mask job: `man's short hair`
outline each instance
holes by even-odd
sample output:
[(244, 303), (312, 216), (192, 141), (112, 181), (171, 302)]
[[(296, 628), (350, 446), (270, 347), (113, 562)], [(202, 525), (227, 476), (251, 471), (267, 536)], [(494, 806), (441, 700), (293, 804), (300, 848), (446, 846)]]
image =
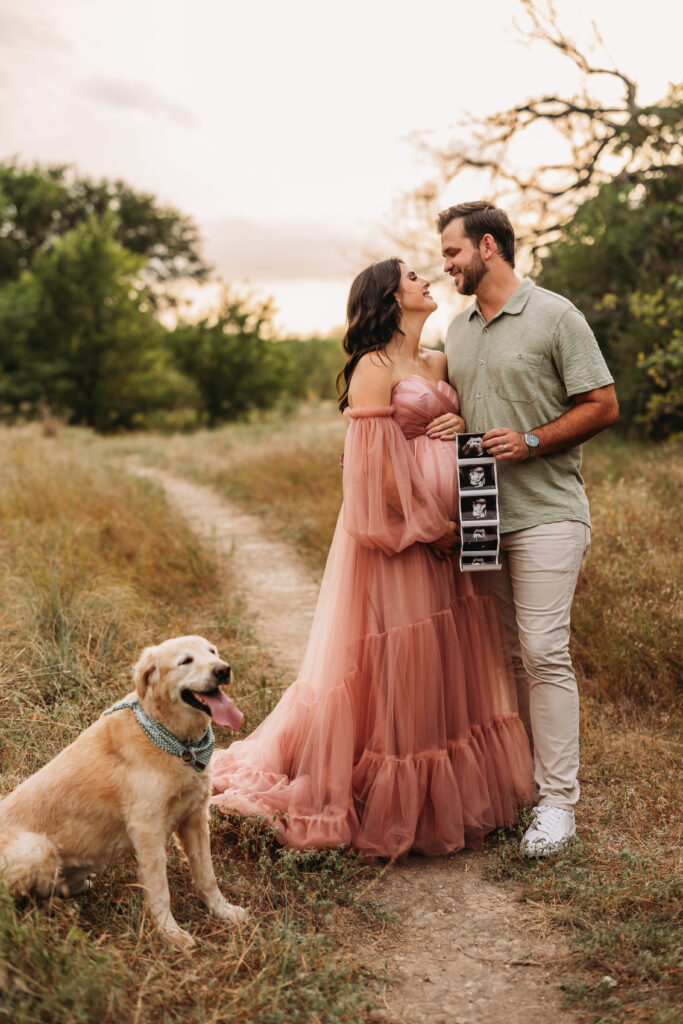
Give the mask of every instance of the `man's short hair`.
[(515, 239), (514, 230), (506, 212), (487, 200), (463, 203), (448, 208), (439, 213), (436, 221), (439, 233), (443, 233), (447, 225), (457, 218), (463, 221), (463, 232), (477, 248), (484, 235), (489, 233), (494, 238), (499, 255), (514, 268), (515, 264)]

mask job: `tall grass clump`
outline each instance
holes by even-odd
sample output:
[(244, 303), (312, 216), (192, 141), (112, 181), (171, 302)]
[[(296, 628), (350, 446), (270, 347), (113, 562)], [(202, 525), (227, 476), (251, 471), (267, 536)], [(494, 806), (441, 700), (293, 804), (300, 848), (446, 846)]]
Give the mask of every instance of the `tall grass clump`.
[[(230, 660), (236, 677), (230, 693), (246, 714), (244, 732), (256, 726), (278, 696), (278, 675), (252, 640), (225, 564), (199, 547), (185, 524), (170, 510), (159, 490), (96, 458), (100, 450), (68, 431), (46, 440), (33, 428), (2, 431), (3, 459), (0, 469), (0, 797), (55, 755), (108, 706), (131, 689), (130, 668), (142, 647), (185, 632), (207, 635)], [(198, 1020), (239, 1024), (302, 1021), (338, 1022), (361, 1019), (373, 978), (358, 962), (352, 932), (368, 911), (360, 894), (372, 872), (360, 859), (334, 850), (309, 858), (282, 852), (266, 824), (216, 816), (212, 829), (213, 858), (220, 887), (228, 898), (249, 908), (249, 924), (235, 929), (210, 916), (190, 885), (188, 868), (175, 848), (169, 848), (169, 878), (174, 914), (200, 941), (191, 958), (169, 951), (147, 920), (133, 856), (121, 859), (78, 900), (14, 904), (0, 886), (0, 1020), (20, 1024), (87, 1022), (153, 1024)], [(218, 744), (230, 743), (233, 733), (216, 728)]]
[(75, 1024), (89, 1024), (93, 1021), (112, 1020), (123, 1010), (126, 1002), (125, 993), (128, 986), (135, 984), (135, 976), (114, 949), (102, 950), (93, 947), (90, 937), (67, 917), (43, 913), (37, 908), (17, 910), (5, 889), (0, 884), (0, 1020), (9, 1024), (26, 1021), (69, 1021)]
[(261, 515), (265, 522), (272, 523), (278, 535), (291, 542), (312, 567), (320, 571), (324, 566), (342, 501), (342, 475), (339, 463), (340, 447), (331, 447), (329, 441), (316, 441), (308, 444), (295, 446), (288, 451), (262, 454), (258, 459), (240, 462), (214, 481), (227, 496), (246, 503)]
[(304, 405), (288, 418), (268, 413), (249, 423), (233, 424), (214, 430), (167, 438), (146, 434), (107, 439), (86, 436), (81, 440), (103, 456), (137, 460), (210, 487), (226, 497), (243, 503), (250, 512), (260, 515), (268, 532), (290, 542), (314, 570), (320, 571), (324, 566), (342, 499), (342, 474), (339, 461), (343, 448), (347, 422), (330, 402)]
[(666, 707), (675, 701), (683, 679), (683, 547), (680, 543), (680, 510), (683, 499), (683, 453), (680, 446), (639, 446), (608, 437), (589, 447), (585, 466), (593, 526), (593, 542), (582, 572), (573, 609), (574, 661), (593, 692), (611, 699)]

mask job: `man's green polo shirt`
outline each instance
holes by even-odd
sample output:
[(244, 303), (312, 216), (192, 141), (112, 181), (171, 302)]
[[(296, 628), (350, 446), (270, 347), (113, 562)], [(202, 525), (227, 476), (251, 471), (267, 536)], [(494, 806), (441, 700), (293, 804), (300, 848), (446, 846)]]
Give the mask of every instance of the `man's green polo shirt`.
[[(568, 299), (536, 286), (530, 279), (524, 279), (499, 313), (486, 324), (476, 300), (453, 320), (447, 333), (446, 348), (450, 381), (458, 392), (467, 432), (485, 432), (494, 428), (510, 428), (525, 433), (556, 419), (573, 407), (571, 397), (614, 382), (586, 319)], [(572, 519), (590, 525), (589, 509), (581, 473), (581, 446), (575, 446), (565, 452), (531, 457), (523, 462), (497, 461), (501, 534), (553, 522)]]

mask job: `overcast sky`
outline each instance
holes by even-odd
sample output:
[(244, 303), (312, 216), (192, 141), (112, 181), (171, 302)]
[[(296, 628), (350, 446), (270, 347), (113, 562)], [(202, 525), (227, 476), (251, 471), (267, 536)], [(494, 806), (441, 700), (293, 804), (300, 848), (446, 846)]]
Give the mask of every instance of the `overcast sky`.
[[(572, 87), (572, 68), (548, 50), (523, 45), (512, 21), (522, 10), (515, 0), (458, 3), (453, 0), (351, 0), (333, 4), (322, 0), (115, 0), (0, 0), (0, 157), (76, 164), (81, 174), (121, 178), (192, 215), (202, 228), (207, 255), (228, 282), (249, 281), (258, 292), (274, 294), (281, 328), (293, 331), (327, 330), (343, 321), (347, 288), (402, 193), (419, 184), (427, 170), (410, 138), (417, 131), (441, 132), (467, 110), (483, 115), (542, 91)], [(563, 23), (578, 39), (594, 17), (616, 64), (639, 81), (643, 101), (661, 98), (669, 81), (680, 78), (681, 9), (665, 0), (630, 7), (621, 0), (557, 0)]]

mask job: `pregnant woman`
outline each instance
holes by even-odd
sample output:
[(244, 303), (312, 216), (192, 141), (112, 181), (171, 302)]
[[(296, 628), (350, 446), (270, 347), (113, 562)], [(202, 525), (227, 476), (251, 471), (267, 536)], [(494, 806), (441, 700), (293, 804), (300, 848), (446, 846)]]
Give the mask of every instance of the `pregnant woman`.
[(354, 280), (349, 297), (341, 407), (349, 422), (343, 460), (344, 499), (326, 567), (306, 652), (299, 675), (270, 714), (248, 738), (214, 754), (213, 802), (222, 809), (263, 815), (273, 821), (283, 843), (296, 848), (348, 845), (369, 855), (394, 858), (414, 849), (434, 856), (479, 843), (488, 831), (515, 821), (519, 805), (532, 802), (533, 780), (528, 740), (516, 708), (514, 684), (495, 599), (478, 593), (476, 574), (462, 574), (458, 567), (456, 433), (464, 429), (455, 392), (446, 379), (446, 356), (419, 347), (422, 326), (436, 307), (427, 282), (397, 259), (372, 264)]

